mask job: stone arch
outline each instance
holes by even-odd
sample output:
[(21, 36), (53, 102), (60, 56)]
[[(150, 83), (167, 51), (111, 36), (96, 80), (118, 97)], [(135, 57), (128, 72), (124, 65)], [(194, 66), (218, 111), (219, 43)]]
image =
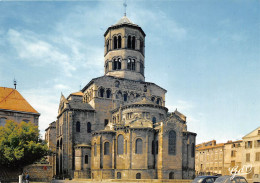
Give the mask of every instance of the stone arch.
[(99, 87), (98, 92), (98, 96), (103, 98), (104, 97), (105, 89), (103, 87)]
[(174, 179), (174, 172), (170, 172), (169, 175), (169, 179)]
[(137, 173), (136, 175), (136, 179), (141, 179), (141, 173)]

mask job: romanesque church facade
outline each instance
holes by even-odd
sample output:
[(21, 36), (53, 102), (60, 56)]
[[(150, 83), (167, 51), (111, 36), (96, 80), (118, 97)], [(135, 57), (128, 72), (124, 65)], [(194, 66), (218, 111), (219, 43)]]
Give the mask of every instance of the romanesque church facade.
[(47, 128), (47, 134), (52, 130), (56, 134), (55, 138), (49, 139), (55, 146), (56, 151), (55, 159), (56, 175), (64, 175), (75, 178), (110, 179), (190, 179), (194, 177), (195, 173), (195, 144), (196, 134), (191, 132), (187, 131), (186, 117), (176, 110), (170, 114), (165, 106), (165, 95), (167, 91), (154, 83), (145, 81), (145, 34), (141, 27), (133, 23), (124, 15), (116, 24), (109, 27), (104, 34), (104, 76), (92, 79), (80, 92), (70, 94), (67, 98), (61, 96), (56, 124), (56, 128)]

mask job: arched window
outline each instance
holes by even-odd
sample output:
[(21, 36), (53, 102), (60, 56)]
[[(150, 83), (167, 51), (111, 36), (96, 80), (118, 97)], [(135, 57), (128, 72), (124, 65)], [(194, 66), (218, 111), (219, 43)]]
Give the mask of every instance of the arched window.
[(116, 69), (120, 70), (121, 68), (121, 60), (122, 59), (118, 58), (118, 68)]
[(195, 157), (195, 146), (193, 142), (191, 145), (191, 157)]
[(58, 149), (59, 147), (59, 141), (58, 139), (56, 148)]
[(151, 100), (153, 103), (155, 101), (155, 97), (152, 97)]
[(99, 97), (102, 97), (103, 99), (104, 95), (104, 91), (105, 92), (104, 88), (100, 87), (102, 88), (100, 88), (98, 93)]
[(78, 120), (76, 123), (76, 132), (80, 132), (80, 122)]
[(113, 70), (120, 70), (121, 68), (121, 60), (119, 57), (118, 59), (114, 59), (113, 62)]
[(142, 154), (143, 152), (143, 144), (142, 139), (138, 138), (136, 141), (136, 144), (135, 149), (136, 147), (135, 152), (137, 154)]
[(140, 40), (140, 51), (143, 55), (144, 51), (144, 44), (143, 40)]
[(88, 155), (85, 155), (85, 164), (88, 164)]
[(161, 105), (161, 99), (159, 97), (156, 102), (158, 105)]
[(111, 91), (112, 90), (108, 89), (106, 91), (106, 98), (111, 98)]
[(121, 172), (117, 172), (117, 179), (121, 179)]
[(117, 139), (117, 154), (123, 154), (124, 152), (124, 139), (123, 135), (119, 135)]
[(140, 72), (143, 76), (144, 74), (144, 66), (142, 62), (140, 64)]
[(128, 58), (127, 63), (127, 69), (130, 70), (131, 70), (131, 60), (132, 59)]
[(176, 132), (172, 130), (169, 132), (168, 141), (168, 154), (175, 155), (176, 153)]
[(135, 41), (136, 43), (135, 39), (136, 40), (134, 35), (132, 38), (132, 49), (135, 49)]
[(128, 36), (127, 41), (127, 48), (131, 48), (131, 36)]
[(91, 133), (91, 123), (89, 121), (87, 124), (87, 133)]
[(119, 90), (116, 96), (116, 99), (120, 99), (121, 101), (122, 97), (122, 92), (120, 91)]
[(97, 156), (97, 144), (95, 142), (94, 147), (94, 156)]
[(107, 53), (109, 50), (109, 41), (108, 39), (106, 46)]
[(118, 36), (118, 48), (121, 48), (121, 36)]
[(109, 142), (105, 142), (104, 145), (104, 155), (109, 155), (110, 151), (109, 149), (110, 149), (109, 145), (110, 147)]
[(135, 59), (132, 59), (131, 62), (131, 70), (135, 71), (135, 66), (136, 62)]
[(136, 179), (141, 179), (141, 173), (137, 173), (136, 175)]
[(128, 96), (127, 93), (124, 93), (124, 101), (127, 101)]
[(169, 175), (169, 179), (174, 179), (174, 172), (170, 172)]
[(113, 39), (114, 45), (114, 49), (117, 49), (117, 37), (115, 35)]
[(153, 123), (156, 123), (156, 117), (153, 117), (152, 120)]

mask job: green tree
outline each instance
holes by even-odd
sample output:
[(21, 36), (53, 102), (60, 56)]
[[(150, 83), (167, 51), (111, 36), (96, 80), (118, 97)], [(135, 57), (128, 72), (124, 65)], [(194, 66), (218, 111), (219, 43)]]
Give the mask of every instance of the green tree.
[(39, 138), (39, 131), (37, 126), (30, 122), (29, 123), (23, 122), (19, 123), (12, 121), (8, 121), (4, 126), (0, 126), (0, 166), (17, 167), (23, 167), (34, 162), (39, 160), (48, 154), (48, 148), (45, 142)]

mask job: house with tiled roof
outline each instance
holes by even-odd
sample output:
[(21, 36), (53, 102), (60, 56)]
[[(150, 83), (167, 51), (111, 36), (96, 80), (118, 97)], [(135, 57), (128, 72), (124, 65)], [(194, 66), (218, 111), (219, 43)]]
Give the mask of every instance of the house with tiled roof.
[(0, 126), (4, 126), (7, 120), (12, 120), (20, 123), (21, 121), (29, 122), (29, 121), (33, 123), (38, 126), (38, 121), (40, 114), (39, 112), (35, 110), (21, 94), (15, 89), (14, 88), (0, 87)]

